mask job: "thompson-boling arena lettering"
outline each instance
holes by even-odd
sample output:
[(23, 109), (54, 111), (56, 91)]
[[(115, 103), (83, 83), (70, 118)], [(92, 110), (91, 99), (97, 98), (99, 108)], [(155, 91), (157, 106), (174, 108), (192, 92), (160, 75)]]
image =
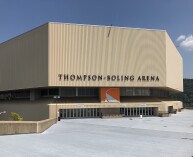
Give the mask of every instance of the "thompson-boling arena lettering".
[[(133, 75), (105, 75), (107, 76), (99, 75), (82, 75), (66, 74), (58, 74), (59, 81), (105, 81), (103, 80), (110, 81), (133, 81), (135, 80), (135, 76)], [(137, 81), (155, 82), (159, 82), (159, 77), (157, 76), (140, 76), (136, 77), (137, 79)]]

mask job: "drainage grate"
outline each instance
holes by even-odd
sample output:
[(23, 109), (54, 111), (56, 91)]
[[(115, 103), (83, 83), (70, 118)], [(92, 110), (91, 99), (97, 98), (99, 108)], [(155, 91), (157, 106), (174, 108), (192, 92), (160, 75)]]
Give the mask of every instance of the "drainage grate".
[(183, 139), (189, 139), (187, 138), (180, 138)]
[(189, 138), (180, 138), (182, 139), (193, 140), (193, 139)]

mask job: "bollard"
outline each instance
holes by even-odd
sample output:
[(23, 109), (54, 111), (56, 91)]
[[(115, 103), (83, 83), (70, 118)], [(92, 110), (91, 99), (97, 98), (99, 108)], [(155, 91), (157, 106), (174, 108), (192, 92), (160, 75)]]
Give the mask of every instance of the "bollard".
[(140, 115), (140, 119), (142, 119), (142, 115)]

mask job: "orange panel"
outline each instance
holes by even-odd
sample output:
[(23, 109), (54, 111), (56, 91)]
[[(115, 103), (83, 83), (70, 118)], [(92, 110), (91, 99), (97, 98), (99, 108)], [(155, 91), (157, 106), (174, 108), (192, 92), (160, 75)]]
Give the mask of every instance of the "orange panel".
[(101, 102), (120, 102), (120, 88), (106, 87), (102, 88), (100, 88), (100, 98)]

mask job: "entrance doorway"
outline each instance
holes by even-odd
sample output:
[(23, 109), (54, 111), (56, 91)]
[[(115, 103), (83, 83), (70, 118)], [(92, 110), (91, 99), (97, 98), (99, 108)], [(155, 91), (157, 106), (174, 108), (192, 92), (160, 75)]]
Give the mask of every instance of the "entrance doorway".
[(68, 119), (83, 118), (95, 118), (99, 117), (99, 109), (97, 108), (80, 108), (82, 109), (78, 108), (80, 109), (60, 109), (60, 118), (63, 119)]
[(139, 115), (148, 116), (155, 116), (157, 112), (158, 108), (154, 107), (134, 107), (132, 108), (120, 108), (120, 114), (123, 114), (123, 116), (128, 117), (141, 116)]

